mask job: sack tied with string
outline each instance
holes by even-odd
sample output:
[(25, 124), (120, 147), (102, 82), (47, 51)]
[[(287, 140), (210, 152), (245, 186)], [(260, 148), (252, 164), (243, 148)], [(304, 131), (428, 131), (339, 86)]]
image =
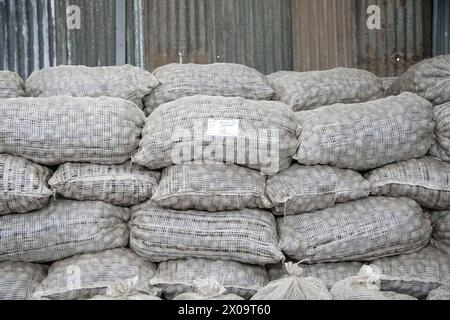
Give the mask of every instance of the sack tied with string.
[(133, 158), (133, 162), (151, 169), (158, 169), (167, 167), (173, 164), (180, 164), (193, 161), (197, 163), (225, 162), (237, 164), (259, 170), (268, 175), (273, 174), (290, 166), (298, 145), (295, 133), (297, 120), (293, 111), (287, 106), (279, 102), (245, 100), (241, 98), (215, 97), (200, 95), (184, 98), (160, 106), (148, 117), (142, 134), (143, 136), (138, 153)]
[(7, 153), (23, 157), (38, 163), (46, 165), (55, 165), (67, 162), (84, 162), (104, 164), (118, 164), (126, 162), (137, 150), (145, 117), (143, 112), (136, 105), (131, 102), (115, 98), (90, 98), (53, 97), (49, 98), (28, 98), (6, 99), (0, 100), (0, 153)]
[(151, 199), (160, 206), (180, 210), (186, 210), (193, 209), (214, 212), (214, 211), (241, 210), (245, 208), (270, 208), (271, 204), (267, 198), (265, 193), (266, 179), (260, 172), (244, 167), (236, 165), (220, 163), (210, 164), (199, 164), (188, 163), (184, 164), (171, 166), (163, 170), (161, 180)]
[(369, 195), (370, 185), (359, 172), (324, 165), (308, 166), (304, 166), (294, 163), (291, 167), (267, 179), (267, 183), (266, 192), (274, 207), (272, 210), (276, 215), (292, 215), (332, 207), (337, 203), (342, 203), (366, 197)]
[(119, 165), (108, 165), (84, 163), (66, 163), (60, 166), (48, 182), (52, 190), (68, 199), (102, 201), (113, 204), (118, 206), (129, 207), (143, 202), (150, 198), (154, 189), (158, 184), (160, 173), (151, 171), (145, 168), (127, 162)]
[(433, 120), (433, 107), (428, 101), (410, 93), (404, 93), (400, 95), (363, 103), (346, 105), (340, 104), (333, 105), (309, 111), (304, 111), (297, 114), (299, 122), (297, 133), (300, 145), (297, 152), (296, 159), (299, 163), (306, 165), (326, 164), (338, 167), (360, 171), (370, 170), (390, 163), (422, 157), (427, 154), (434, 140), (434, 134), (435, 124)]
[(382, 97), (384, 93), (383, 83), (380, 78), (369, 72), (364, 70), (345, 68), (336, 68), (331, 70), (303, 72), (283, 71), (277, 72), (268, 76), (269, 82), (275, 93), (275, 99), (285, 103), (293, 108), (295, 111), (310, 110), (337, 103), (353, 103), (364, 102)]
[(450, 255), (450, 210), (445, 211), (434, 211), (428, 212), (433, 228), (433, 232), (432, 237), (430, 241), (432, 246), (433, 246)]
[(52, 191), (50, 189), (47, 182), (52, 174), (51, 170), (25, 159), (7, 154), (0, 154), (0, 216), (15, 213), (25, 213), (40, 209), (48, 203), (52, 195)]
[(103, 202), (63, 200), (53, 200), (47, 207), (31, 213), (16, 215), (9, 215), (0, 217), (0, 261), (47, 262), (55, 261), (78, 254), (98, 252), (118, 247), (124, 247), (128, 244), (129, 232), (126, 223), (129, 218), (129, 209), (117, 207)]
[(415, 201), (405, 198), (369, 197), (369, 198), (343, 204), (339, 204), (334, 207), (310, 213), (302, 214), (278, 219), (278, 233), (280, 237), (280, 247), (286, 255), (298, 261), (305, 261), (310, 263), (354, 261), (369, 261), (382, 257), (417, 251), (428, 243), (432, 232), (430, 221), (423, 213), (421, 208)]
[(160, 105), (180, 98), (202, 94), (209, 96), (236, 97), (240, 97), (251, 100), (270, 100), (273, 95), (273, 91), (269, 85), (267, 78), (255, 69), (243, 65), (228, 63), (217, 63), (213, 64), (171, 64), (162, 66), (154, 70), (153, 74), (162, 84), (144, 99), (146, 114), (150, 114)]

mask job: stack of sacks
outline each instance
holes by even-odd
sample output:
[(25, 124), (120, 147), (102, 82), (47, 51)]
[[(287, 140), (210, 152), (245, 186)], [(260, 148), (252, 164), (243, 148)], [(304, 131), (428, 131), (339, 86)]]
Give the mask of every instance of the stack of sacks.
[(0, 99), (9, 98), (16, 98), (25, 96), (24, 87), (24, 83), (21, 77), (17, 74), (13, 72), (6, 70), (0, 70)]
[[(130, 163), (131, 157), (137, 151), (145, 118), (144, 113), (141, 109), (143, 97), (151, 92), (158, 82), (150, 73), (130, 66), (96, 68), (63, 66), (43, 70), (33, 74), (26, 82), (26, 92), (36, 97), (0, 99), (0, 229), (0, 262), (52, 263), (48, 277), (33, 298), (42, 299), (82, 299), (106, 292), (93, 288), (103, 288), (126, 279), (136, 278), (147, 283), (137, 268), (141, 265), (153, 276), (155, 268), (127, 249), (128, 253), (114, 250), (129, 245), (129, 233), (127, 223), (130, 216), (129, 207), (145, 201), (151, 197), (153, 189), (158, 183), (160, 174)], [(96, 268), (83, 269), (83, 264), (87, 261)], [(74, 271), (68, 270), (78, 263), (82, 265)], [(25, 291), (16, 295), (31, 298)], [(133, 291), (143, 291), (140, 287)], [(24, 272), (18, 270), (17, 276)], [(44, 166), (55, 166), (50, 169)]]
[[(290, 165), (298, 145), (295, 133), (296, 121), (294, 112), (283, 103), (263, 100), (272, 98), (273, 93), (266, 78), (255, 70), (243, 66), (231, 64), (196, 65), (181, 65), (175, 64), (158, 68), (154, 74), (162, 84), (145, 101), (146, 109), (149, 114), (138, 153), (133, 158), (133, 162), (151, 169), (163, 169), (160, 182), (149, 202), (132, 208), (132, 214), (130, 222), (130, 248), (148, 261), (160, 263), (152, 284), (162, 289), (165, 297), (170, 299), (187, 292), (196, 293), (197, 298), (222, 297), (222, 294), (235, 294), (248, 299), (268, 282), (268, 275), (263, 265), (279, 263), (284, 257), (278, 246), (275, 218), (269, 211), (272, 205), (265, 193), (266, 177), (262, 174), (274, 174)], [(194, 283), (214, 279), (226, 291), (214, 290), (205, 295)]]

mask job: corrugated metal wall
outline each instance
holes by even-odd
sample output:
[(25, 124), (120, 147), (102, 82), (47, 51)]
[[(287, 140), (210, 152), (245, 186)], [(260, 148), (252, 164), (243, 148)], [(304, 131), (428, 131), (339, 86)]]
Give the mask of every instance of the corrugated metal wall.
[(146, 66), (151, 69), (164, 64), (180, 61), (179, 52), (183, 57), (183, 62), (207, 63), (218, 62), (233, 62), (245, 64), (266, 73), (283, 69), (292, 70), (292, 39), (291, 0), (198, 0), (194, 1), (186, 0), (150, 0), (145, 2), (145, 36)]
[(434, 7), (433, 30), (433, 55), (450, 54), (450, 0), (434, 0)]

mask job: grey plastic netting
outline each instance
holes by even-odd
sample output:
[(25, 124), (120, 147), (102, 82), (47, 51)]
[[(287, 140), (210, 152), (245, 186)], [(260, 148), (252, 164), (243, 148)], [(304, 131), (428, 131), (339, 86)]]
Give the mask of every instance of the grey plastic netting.
[(392, 291), (413, 296), (419, 299), (425, 299), (429, 292), (448, 282), (450, 278), (450, 255), (430, 246), (427, 246), (421, 250), (410, 254), (406, 254), (393, 257), (384, 258), (373, 261), (371, 265), (374, 265), (380, 268), (382, 273), (381, 280), (381, 289), (385, 291)]
[(431, 244), (435, 247), (450, 255), (450, 210), (445, 211), (439, 211), (429, 212), (429, 214), (433, 229), (433, 232), (431, 240)]
[(369, 196), (370, 185), (358, 172), (324, 165), (310, 166), (304, 166), (294, 163), (291, 167), (281, 172), (274, 176), (268, 178), (266, 192), (274, 207), (273, 212), (279, 215), (290, 215), (313, 211), (329, 207), (333, 207), (336, 203), (341, 203)]
[(305, 276), (301, 268), (291, 262), (290, 262), (285, 265), (288, 275), (280, 279), (271, 282), (257, 292), (250, 300), (332, 300), (331, 295), (321, 279)]
[(157, 270), (155, 277), (151, 280), (151, 284), (161, 288), (166, 298), (171, 299), (177, 295), (187, 292), (193, 292), (194, 288), (194, 280), (199, 279), (214, 278), (227, 290), (226, 293), (235, 294), (248, 299), (269, 282), (267, 272), (263, 266), (249, 265), (234, 261), (213, 260), (201, 259), (183, 259), (179, 260), (173, 260), (160, 263)]
[(219, 283), (217, 279), (213, 278), (206, 279), (198, 279), (193, 281), (194, 288), (194, 292), (188, 292), (182, 293), (173, 298), (173, 300), (228, 300), (243, 300), (245, 299), (235, 294), (226, 294), (226, 289)]
[(334, 105), (310, 111), (305, 111), (298, 114), (299, 123), (297, 133), (300, 143), (296, 158), (299, 163), (307, 165), (324, 164), (361, 171), (372, 169), (390, 163), (424, 156), (430, 148), (434, 140), (433, 107), (429, 102), (411, 93), (403, 93), (403, 94), (361, 104), (341, 105)]
[(331, 290), (331, 294), (334, 300), (411, 300), (418, 300), (415, 298), (405, 294), (401, 294), (389, 291), (381, 291), (379, 279), (380, 275), (375, 273), (370, 266), (364, 266), (358, 275), (339, 281), (335, 284)]
[(95, 98), (51, 97), (53, 98), (24, 98), (0, 100), (0, 152), (14, 154), (42, 164), (53, 165), (69, 162), (86, 162), (108, 164), (118, 164), (126, 162), (137, 150), (143, 125), (145, 120), (143, 112), (131, 102), (115, 98)]
[(179, 98), (201, 94), (212, 96), (235, 97), (240, 97), (253, 100), (270, 100), (273, 95), (273, 91), (270, 87), (267, 78), (256, 70), (243, 65), (227, 63), (217, 63), (213, 64), (171, 64), (160, 67), (154, 70), (155, 77), (161, 82), (161, 86), (155, 89), (152, 94), (146, 97), (145, 101), (146, 112), (149, 114), (155, 110), (161, 104), (179, 99)]
[(0, 261), (47, 262), (51, 262), (81, 253), (91, 253), (128, 245), (129, 233), (126, 222), (129, 218), (129, 209), (121, 208), (102, 202), (61, 200), (53, 201), (46, 207), (33, 213), (16, 215), (9, 215), (0, 217)]
[(450, 299), (450, 281), (448, 285), (443, 285), (436, 289), (431, 291), (428, 296), (427, 299), (428, 300), (434, 300), (449, 301)]
[(331, 70), (303, 72), (281, 71), (268, 76), (269, 82), (275, 92), (275, 99), (283, 102), (292, 107), (295, 111), (308, 110), (337, 103), (352, 103), (363, 102), (383, 97), (384, 91), (383, 84), (380, 78), (367, 71), (363, 70), (344, 68), (337, 68)]
[(245, 209), (241, 211), (229, 211), (212, 213), (201, 211), (178, 211), (170, 209), (162, 209), (149, 202), (133, 208), (129, 224), (130, 232), (130, 248), (141, 256), (150, 261), (155, 262), (186, 258), (200, 258), (230, 260), (253, 264), (267, 264), (280, 262), (284, 257), (278, 247), (278, 239), (274, 216), (268, 212), (254, 209)]
[(434, 120), (436, 123), (435, 135), (436, 137), (435, 142), (432, 146), (430, 150), (430, 154), (445, 161), (450, 162), (450, 103), (446, 103), (435, 107), (434, 110)]
[(130, 250), (125, 248), (118, 248), (96, 253), (79, 255), (56, 262), (51, 265), (48, 271), (48, 275), (37, 288), (33, 296), (36, 298), (48, 298), (52, 300), (73, 300), (88, 299), (98, 295), (105, 295), (108, 288), (122, 281), (133, 281), (136, 292), (147, 293), (152, 293), (153, 291), (149, 284), (150, 280), (154, 275), (156, 271), (156, 266), (143, 260)]
[(24, 87), (24, 83), (22, 79), (19, 75), (14, 72), (6, 70), (0, 70), (0, 99), (7, 98), (16, 98), (25, 96)]
[(39, 265), (20, 262), (0, 262), (0, 300), (30, 300), (34, 291), (46, 275), (46, 267)]
[(450, 55), (444, 55), (424, 60), (413, 66), (393, 83), (388, 93), (394, 95), (406, 91), (413, 92), (423, 97), (436, 105), (450, 101)]
[(94, 98), (104, 96), (132, 101), (142, 108), (144, 96), (149, 94), (159, 85), (159, 81), (148, 71), (129, 65), (122, 66), (95, 67), (79, 66), (60, 66), (47, 68), (34, 72), (25, 82), (26, 93), (30, 96), (35, 97), (67, 96), (80, 97), (90, 97)]
[(382, 195), (394, 197), (405, 197), (413, 199), (423, 207), (437, 210), (450, 209), (450, 164), (431, 157), (423, 157), (423, 158), (404, 161), (388, 165), (374, 170), (366, 174), (366, 177), (372, 185), (371, 195)]
[(381, 257), (416, 251), (428, 243), (432, 231), (430, 222), (418, 204), (412, 200), (405, 198), (369, 197), (369, 198), (343, 204), (339, 204), (334, 207), (310, 213), (302, 214), (278, 219), (278, 231), (280, 238), (280, 246), (286, 255), (299, 261), (306, 260), (311, 263), (326, 262), (355, 261), (369, 261)]
[[(322, 263), (309, 265), (305, 264), (301, 264), (298, 266), (302, 269), (304, 277), (312, 277), (317, 278), (323, 281), (323, 282), (329, 291), (332, 288), (336, 282), (352, 276), (357, 276), (363, 264), (359, 262), (339, 262), (337, 263)], [(279, 264), (272, 266), (268, 267), (268, 271), (269, 275), (271, 281), (277, 280), (283, 277), (288, 276), (288, 274), (283, 264)]]
[(298, 146), (295, 133), (297, 121), (295, 114), (289, 107), (282, 103), (270, 101), (254, 101), (237, 98), (213, 97), (199, 95), (185, 98), (162, 105), (148, 117), (142, 135), (139, 151), (133, 159), (134, 162), (152, 169), (164, 168), (173, 164), (179, 164), (192, 161), (203, 162), (212, 161), (234, 163), (261, 170), (266, 174), (273, 174), (289, 166)]
[(6, 154), (0, 154), (0, 216), (13, 213), (25, 213), (39, 209), (43, 207), (49, 202), (52, 192), (48, 186), (47, 182), (53, 172), (50, 169), (36, 164), (28, 160), (10, 155)]
[(61, 165), (49, 181), (50, 186), (55, 192), (62, 195), (66, 198), (80, 200), (95, 200), (107, 202), (119, 206), (129, 207), (143, 202), (150, 198), (153, 190), (158, 184), (160, 173), (150, 171), (145, 168), (128, 163), (117, 165), (85, 164), (77, 163), (68, 163)]
[(210, 211), (241, 210), (245, 208), (269, 208), (271, 205), (265, 194), (266, 177), (262, 175), (257, 171), (236, 165), (229, 165), (221, 163), (214, 164), (185, 164), (172, 166), (164, 169), (160, 183), (153, 195), (152, 200), (161, 206), (181, 210), (195, 209), (198, 210)]

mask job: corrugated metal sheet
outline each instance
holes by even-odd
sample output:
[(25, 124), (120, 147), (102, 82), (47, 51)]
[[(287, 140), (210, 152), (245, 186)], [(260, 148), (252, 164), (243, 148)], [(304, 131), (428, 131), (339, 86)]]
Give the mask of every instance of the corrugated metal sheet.
[(433, 54), (436, 55), (445, 54), (449, 54), (450, 52), (450, 1), (446, 0), (434, 0), (434, 6), (433, 29)]
[(174, 62), (179, 62), (181, 53), (183, 63), (193, 62), (198, 63), (225, 62), (232, 62), (245, 64), (266, 73), (284, 69), (292, 70), (292, 33), (291, 0), (194, 0), (147, 0), (145, 4), (145, 59), (147, 68), (152, 69), (158, 66)]
[(352, 23), (354, 8), (354, 0), (293, 0), (292, 6), (293, 18), (293, 31), (294, 69), (298, 71), (305, 71), (327, 69), (333, 68), (338, 66), (349, 67), (356, 65), (353, 54), (353, 34)]
[(34, 1), (22, 0), (0, 0), (0, 69), (9, 69), (17, 72), (24, 78), (28, 76), (33, 70), (56, 64), (55, 45), (55, 28), (54, 1), (50, 0), (38, 0)]

